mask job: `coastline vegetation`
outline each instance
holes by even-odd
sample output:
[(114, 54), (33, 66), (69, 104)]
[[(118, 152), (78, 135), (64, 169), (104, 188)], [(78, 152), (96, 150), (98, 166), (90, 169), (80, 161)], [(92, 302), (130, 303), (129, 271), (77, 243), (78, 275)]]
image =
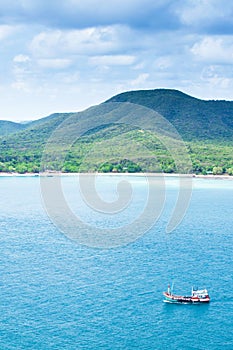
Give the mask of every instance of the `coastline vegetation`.
[[(116, 127), (108, 127), (97, 132), (93, 131), (93, 134), (85, 135), (76, 142), (66, 154), (64, 161), (59, 161), (52, 159), (46, 163), (48, 171), (61, 171), (65, 173), (84, 172), (127, 172), (131, 173), (138, 172), (153, 172), (176, 173), (177, 171), (173, 157), (162, 143), (151, 132), (135, 130), (123, 131), (120, 126), (116, 136)], [(233, 175), (232, 145), (226, 143), (220, 144), (211, 142), (211, 143), (192, 141), (194, 142), (186, 142), (186, 147), (192, 163), (192, 173), (205, 175), (210, 174), (219, 175), (224, 174)], [(43, 149), (46, 143), (46, 137), (44, 142), (39, 142), (35, 139), (31, 139), (31, 142), (23, 141), (21, 137), (18, 140), (16, 136), (14, 138), (14, 144), (11, 145), (4, 140), (0, 140), (0, 172), (16, 172), (21, 174), (28, 173), (38, 173), (40, 169), (41, 158), (43, 154)]]
[[(84, 122), (88, 131), (83, 135), (68, 149), (64, 150), (62, 146), (62, 140), (55, 150), (51, 148), (49, 159), (46, 163), (46, 171), (61, 171), (65, 173), (84, 172), (108, 172), (119, 173), (154, 172), (175, 173), (179, 172), (172, 155), (153, 132), (148, 130), (148, 125), (142, 130), (133, 126), (122, 124), (114, 124), (102, 125), (92, 130), (93, 116), (95, 125), (105, 113), (108, 102), (122, 102), (137, 103), (146, 107), (152, 108), (162, 114), (171, 123), (175, 126), (185, 143), (192, 165), (191, 173), (205, 175), (209, 174), (218, 175), (224, 174), (233, 175), (233, 102), (227, 101), (201, 101), (175, 90), (160, 89), (123, 93), (96, 107), (80, 113), (69, 113), (55, 114), (30, 123), (17, 129), (15, 124), (4, 124), (4, 133), (0, 134), (0, 172), (34, 173), (38, 173), (41, 169), (41, 163), (44, 149), (51, 134), (64, 120), (68, 119), (68, 128), (72, 125), (72, 133), (77, 131), (76, 125), (80, 120)], [(64, 152), (64, 159), (55, 155)], [(63, 136), (67, 138), (68, 132)], [(111, 113), (110, 107), (107, 113)]]

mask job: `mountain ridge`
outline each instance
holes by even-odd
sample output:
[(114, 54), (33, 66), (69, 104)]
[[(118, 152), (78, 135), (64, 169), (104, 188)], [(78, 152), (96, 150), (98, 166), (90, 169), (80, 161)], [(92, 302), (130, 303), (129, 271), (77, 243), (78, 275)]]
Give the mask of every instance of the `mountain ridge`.
[[(217, 100), (203, 100), (193, 97), (178, 90), (168, 89), (156, 89), (152, 90), (139, 90), (124, 92), (115, 96), (96, 106), (91, 107), (82, 112), (73, 113), (55, 113), (22, 126), (17, 131), (17, 127), (11, 132), (0, 135), (0, 171), (14, 171), (23, 172), (27, 171), (38, 172), (40, 168), (40, 163), (43, 150), (50, 136), (63, 122), (66, 126), (66, 134), (71, 130), (74, 135), (79, 133), (78, 129), (82, 123), (85, 132), (72, 147), (61, 171), (70, 172), (81, 171), (80, 167), (85, 157), (85, 153), (93, 147), (97, 149), (108, 142), (115, 140), (114, 146), (118, 148), (127, 155), (128, 151), (132, 153), (127, 145), (128, 140), (134, 140), (148, 148), (161, 163), (161, 169), (166, 172), (176, 172), (176, 168), (171, 155), (149, 130), (157, 113), (163, 116), (169, 123), (175, 127), (178, 133), (185, 142), (193, 163), (193, 171), (199, 173), (212, 172), (214, 168), (221, 168), (223, 173), (233, 167), (232, 155), (233, 137), (233, 101)], [(113, 160), (109, 145), (101, 148), (96, 158), (82, 171), (96, 171), (110, 169), (117, 171), (140, 168), (144, 171), (158, 171), (158, 168), (147, 159), (141, 159), (135, 154), (134, 161), (138, 166), (133, 165), (126, 159)], [(116, 108), (118, 102), (123, 106), (141, 106), (153, 112), (147, 118), (131, 111), (131, 127), (127, 124), (116, 125), (118, 120), (124, 120), (124, 108)], [(51, 161), (49, 165), (51, 170), (57, 170), (58, 165)], [(141, 129), (145, 129), (143, 133), (137, 131), (135, 125), (141, 125)], [(125, 148), (118, 141), (120, 135), (124, 139)], [(112, 164), (104, 165), (109, 157)], [(57, 149), (65, 142), (60, 142)], [(105, 152), (108, 147), (110, 152)], [(137, 118), (141, 120), (137, 124)], [(69, 139), (69, 135), (63, 135)]]
[(24, 129), (24, 125), (20, 123), (14, 122), (12, 121), (0, 120), (0, 137), (3, 136), (13, 133), (17, 132)]
[(104, 103), (115, 102), (128, 102), (138, 104), (154, 110), (162, 115), (176, 127), (178, 131), (185, 140), (200, 139), (214, 139), (222, 134), (221, 139), (227, 138), (233, 136), (233, 101), (217, 100), (203, 100), (193, 97), (178, 90), (166, 89), (156, 89), (152, 90), (138, 90), (126, 92), (114, 96)]

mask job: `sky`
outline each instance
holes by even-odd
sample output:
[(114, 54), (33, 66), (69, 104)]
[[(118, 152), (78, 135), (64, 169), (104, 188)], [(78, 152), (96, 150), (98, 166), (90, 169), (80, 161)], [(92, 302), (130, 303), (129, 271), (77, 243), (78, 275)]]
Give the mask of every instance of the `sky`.
[(204, 99), (220, 99), (233, 100), (233, 1), (224, 0), (47, 0), (0, 0), (0, 99), (1, 103), (0, 120), (22, 121), (33, 120), (58, 112), (67, 112), (80, 111), (100, 103), (117, 94), (128, 90), (167, 88), (178, 89), (193, 96)]

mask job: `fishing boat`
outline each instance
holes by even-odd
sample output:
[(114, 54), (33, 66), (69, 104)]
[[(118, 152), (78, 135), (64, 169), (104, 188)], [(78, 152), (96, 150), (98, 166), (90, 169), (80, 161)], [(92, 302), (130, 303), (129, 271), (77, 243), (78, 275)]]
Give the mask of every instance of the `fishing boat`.
[(205, 303), (209, 303), (210, 301), (210, 297), (209, 297), (207, 289), (203, 289), (201, 290), (192, 288), (191, 295), (192, 296), (182, 296), (173, 294), (173, 288), (170, 287), (170, 285), (168, 285), (168, 288), (166, 292), (163, 292), (164, 298), (165, 296), (164, 302), (171, 303), (181, 303), (188, 304), (193, 303), (191, 304)]

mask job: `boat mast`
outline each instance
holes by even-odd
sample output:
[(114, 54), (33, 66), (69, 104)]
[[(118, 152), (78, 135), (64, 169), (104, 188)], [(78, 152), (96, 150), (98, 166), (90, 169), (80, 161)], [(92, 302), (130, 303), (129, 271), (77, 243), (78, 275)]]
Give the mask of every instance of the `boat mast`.
[(174, 282), (172, 282), (171, 292), (173, 295), (173, 290)]

